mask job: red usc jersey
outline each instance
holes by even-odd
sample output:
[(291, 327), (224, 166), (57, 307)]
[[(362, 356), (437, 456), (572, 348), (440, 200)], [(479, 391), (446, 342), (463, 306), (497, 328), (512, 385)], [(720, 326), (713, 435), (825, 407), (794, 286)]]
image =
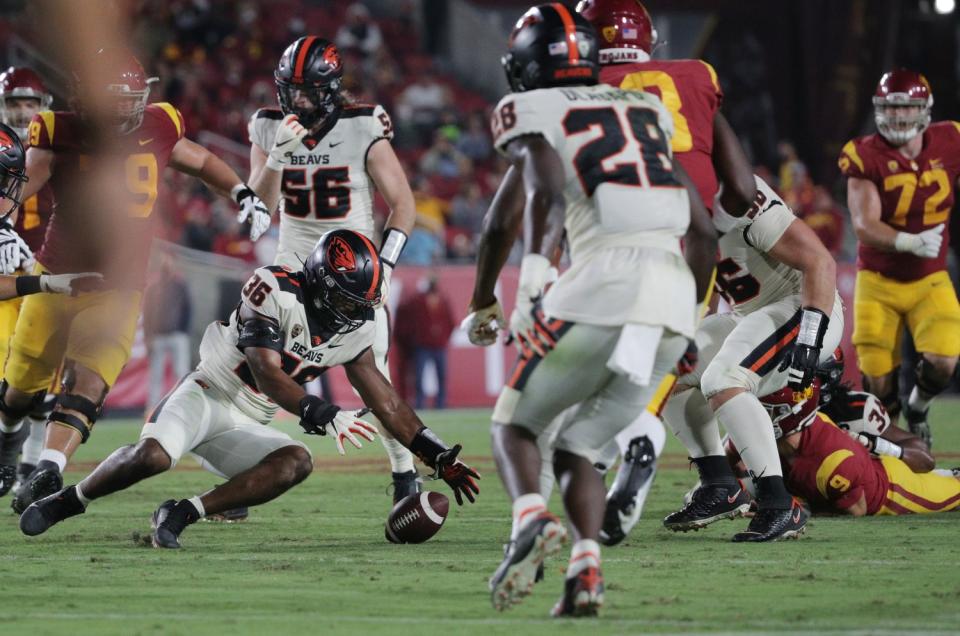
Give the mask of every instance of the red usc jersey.
[(693, 181), (705, 205), (711, 210), (718, 187), (718, 182), (712, 163), (714, 117), (721, 105), (723, 97), (714, 68), (702, 60), (651, 60), (646, 62), (616, 64), (603, 66), (600, 75), (601, 82), (622, 88), (652, 92), (660, 98), (674, 119), (675, 132), (671, 145), (674, 154)]
[(895, 229), (916, 233), (946, 223), (943, 245), (937, 258), (926, 259), (907, 253), (880, 250), (861, 244), (858, 249), (858, 267), (900, 281), (913, 281), (945, 269), (949, 238), (949, 216), (954, 203), (956, 181), (960, 173), (960, 122), (935, 122), (923, 134), (923, 148), (917, 159), (909, 160), (877, 134), (855, 139), (844, 145), (838, 161), (839, 168), (844, 176), (870, 180), (877, 186), (881, 200), (881, 219)]
[(790, 492), (807, 500), (815, 511), (820, 510), (826, 511), (850, 508), (864, 495), (867, 506), (867, 514), (875, 514), (884, 504), (890, 484), (889, 479), (881, 461), (872, 457), (866, 449), (818, 413), (812, 424), (801, 432), (801, 440), (795, 456), (784, 459), (784, 475), (787, 488)]
[(52, 187), (47, 183), (39, 192), (22, 202), (15, 227), (16, 232), (25, 241), (32, 251), (36, 253), (42, 247), (46, 226), (53, 213), (55, 203)]
[[(35, 116), (29, 127), (29, 146), (54, 151), (53, 173), (50, 182), (56, 203), (37, 261), (52, 272), (101, 271), (116, 284), (143, 285), (154, 228), (152, 215), (158, 194), (160, 177), (169, 160), (173, 147), (185, 135), (182, 115), (168, 102), (147, 105), (141, 126), (116, 141), (120, 151), (107, 157), (91, 154), (82, 123), (76, 113), (44, 111)], [(123, 188), (116, 192), (125, 215), (118, 215), (111, 204), (108, 211), (102, 208), (103, 194), (95, 195), (88, 184), (96, 180), (94, 170), (105, 166), (122, 178)]]

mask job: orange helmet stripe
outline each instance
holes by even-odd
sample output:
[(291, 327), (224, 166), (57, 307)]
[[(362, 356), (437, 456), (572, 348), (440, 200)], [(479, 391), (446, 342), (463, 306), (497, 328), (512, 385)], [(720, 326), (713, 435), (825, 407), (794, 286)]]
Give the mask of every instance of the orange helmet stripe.
[(298, 52), (294, 68), (293, 79), (296, 81), (302, 81), (303, 69), (306, 59), (313, 42), (317, 39), (317, 36), (307, 36), (302, 43)]
[(373, 259), (374, 267), (374, 275), (371, 285), (366, 294), (367, 299), (372, 299), (376, 288), (380, 281), (380, 273), (381, 267), (377, 250), (369, 239), (362, 234), (356, 233), (366, 245), (374, 257)]
[(573, 19), (568, 9), (562, 3), (551, 3), (551, 7), (555, 10), (563, 23), (566, 35), (568, 46), (568, 60), (572, 63), (578, 63), (580, 59), (576, 36), (576, 27)]

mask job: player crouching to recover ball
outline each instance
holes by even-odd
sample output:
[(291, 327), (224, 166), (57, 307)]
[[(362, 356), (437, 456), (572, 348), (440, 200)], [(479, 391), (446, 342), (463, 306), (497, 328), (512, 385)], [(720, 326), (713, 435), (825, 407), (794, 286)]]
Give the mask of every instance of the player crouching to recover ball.
[(66, 518), (83, 513), (90, 502), (169, 469), (187, 452), (195, 453), (205, 465), (226, 476), (228, 481), (199, 496), (164, 502), (153, 514), (153, 543), (156, 547), (179, 548), (182, 530), (205, 515), (269, 502), (305, 479), (313, 469), (312, 458), (304, 444), (267, 425), (280, 407), (300, 415), (300, 424), (308, 434), (333, 435), (341, 455), (345, 439), (359, 448), (358, 436), (372, 441), (377, 429), (316, 396), (307, 395), (301, 386), (331, 367), (341, 365), (362, 398), (388, 430), (452, 488), (459, 504), (476, 499), (478, 474), (457, 458), (461, 445), (447, 447), (405, 404), (376, 366), (372, 352), (374, 333), (373, 310), (380, 300), (384, 269), (374, 246), (366, 237), (349, 230), (332, 230), (321, 238), (299, 273), (277, 265), (259, 268), (243, 289), (241, 302), (229, 321), (211, 323), (200, 345), (200, 363), (158, 406), (144, 426), (139, 443), (117, 449), (84, 480), (30, 505), (20, 518), (20, 528), (26, 535), (38, 535)]

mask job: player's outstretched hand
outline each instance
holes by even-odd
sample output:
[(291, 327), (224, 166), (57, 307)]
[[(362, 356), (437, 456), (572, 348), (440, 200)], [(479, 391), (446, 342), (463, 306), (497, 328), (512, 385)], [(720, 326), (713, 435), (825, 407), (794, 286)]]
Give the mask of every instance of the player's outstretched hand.
[(275, 135), (274, 144), (268, 155), (266, 167), (279, 171), (290, 162), (291, 157), (301, 141), (309, 132), (298, 121), (297, 115), (291, 114), (284, 117), (280, 124)]
[(42, 291), (49, 293), (65, 294), (73, 296), (80, 294), (98, 291), (103, 288), (104, 280), (102, 274), (94, 272), (51, 275), (40, 275), (40, 284)]
[(0, 226), (0, 274), (13, 274), (19, 269), (33, 266), (33, 254), (29, 247), (17, 233), (9, 222), (5, 219)]
[(234, 199), (240, 207), (237, 219), (238, 223), (250, 222), (250, 239), (255, 242), (269, 229), (271, 222), (271, 216), (266, 206), (251, 188), (245, 184), (237, 184), (232, 192)]
[(479, 488), (475, 480), (480, 479), (480, 475), (474, 470), (457, 458), (462, 448), (461, 444), (457, 444), (436, 457), (436, 475), (445, 481), (453, 490), (458, 505), (463, 505), (464, 496), (471, 503), (475, 502), (476, 497), (479, 493)]
[(357, 437), (358, 436), (368, 441), (374, 441), (378, 432), (375, 427), (359, 418), (357, 413), (353, 414), (346, 414), (341, 410), (334, 418), (330, 425), (333, 430), (333, 433), (339, 454), (345, 455), (344, 440), (349, 441), (355, 448), (361, 448), (361, 443)]
[(471, 343), (478, 346), (488, 346), (494, 344), (497, 340), (498, 332), (507, 325), (503, 312), (498, 300), (494, 299), (490, 305), (471, 311), (460, 324), (461, 330), (465, 331)]

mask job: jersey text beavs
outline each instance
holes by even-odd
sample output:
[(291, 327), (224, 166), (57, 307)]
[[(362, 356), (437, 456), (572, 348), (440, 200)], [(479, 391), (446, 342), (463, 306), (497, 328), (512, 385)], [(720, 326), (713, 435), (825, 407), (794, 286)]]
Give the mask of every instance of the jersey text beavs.
[(605, 65), (601, 69), (600, 80), (604, 83), (626, 89), (652, 92), (660, 98), (673, 118), (674, 133), (671, 142), (674, 157), (679, 161), (694, 183), (705, 205), (711, 208), (718, 189), (718, 182), (712, 162), (714, 127), (714, 118), (722, 103), (723, 94), (712, 66), (702, 60), (651, 60), (643, 62), (629, 62)]
[[(243, 287), (241, 304), (278, 324), (283, 338), (281, 356), (282, 369), (300, 385), (308, 382), (323, 373), (326, 369), (353, 361), (373, 343), (374, 325), (372, 316), (358, 329), (347, 334), (324, 334), (308, 316), (304, 305), (299, 274), (280, 266), (260, 267)], [(258, 390), (244, 354), (237, 346), (241, 326), (238, 322), (239, 307), (228, 322), (214, 322), (207, 327), (200, 346), (199, 372), (216, 387), (232, 398), (233, 403), (247, 415), (263, 423), (268, 423), (279, 408), (275, 402)]]
[[(374, 230), (373, 209), (374, 184), (366, 169), (367, 154), (377, 140), (393, 138), (392, 121), (381, 106), (363, 105), (349, 105), (344, 107), (335, 124), (328, 131), (306, 136), (291, 157), (290, 163), (283, 169), (281, 186), (282, 206), (278, 252), (275, 263), (295, 269), (309, 256), (320, 237), (329, 230), (342, 228), (356, 231), (372, 239)], [(250, 141), (267, 153), (272, 149), (276, 132), (284, 116), (279, 109), (264, 108), (253, 114), (248, 127)]]
[[(177, 142), (185, 135), (182, 115), (169, 103), (147, 104), (141, 125), (136, 129), (112, 141), (111, 155), (97, 154), (88, 141), (89, 131), (75, 112), (44, 111), (37, 114), (30, 123), (28, 135), (29, 146), (54, 152), (53, 173), (48, 181), (56, 201), (37, 260), (52, 273), (99, 271), (111, 278), (111, 283), (141, 286), (144, 281), (154, 229), (153, 215), (161, 175)], [(118, 177), (115, 194), (120, 199), (122, 215), (117, 214), (113, 206), (104, 204), (103, 191), (91, 185), (103, 181), (92, 171), (108, 169)]]
[(876, 185), (881, 201), (881, 220), (897, 230), (916, 234), (944, 223), (943, 242), (939, 255), (931, 260), (908, 253), (882, 250), (860, 243), (858, 247), (858, 269), (872, 271), (895, 280), (908, 282), (921, 279), (930, 274), (946, 269), (946, 255), (950, 246), (949, 217), (955, 201), (955, 185), (960, 175), (960, 122), (933, 122), (923, 134), (923, 145), (920, 153), (913, 161), (905, 157), (878, 134), (854, 139), (843, 147), (838, 163), (844, 177), (870, 180)]
[(689, 195), (673, 173), (670, 142), (674, 122), (658, 98), (653, 94), (600, 85), (532, 90), (505, 96), (494, 110), (492, 124), (495, 147), (503, 153), (514, 139), (534, 135), (542, 136), (557, 152), (564, 167), (565, 227), (572, 265), (544, 297), (544, 309), (551, 317), (599, 325), (620, 325), (630, 322), (664, 326), (692, 338), (695, 322), (693, 277), (680, 253), (680, 239), (686, 232), (690, 220)]

